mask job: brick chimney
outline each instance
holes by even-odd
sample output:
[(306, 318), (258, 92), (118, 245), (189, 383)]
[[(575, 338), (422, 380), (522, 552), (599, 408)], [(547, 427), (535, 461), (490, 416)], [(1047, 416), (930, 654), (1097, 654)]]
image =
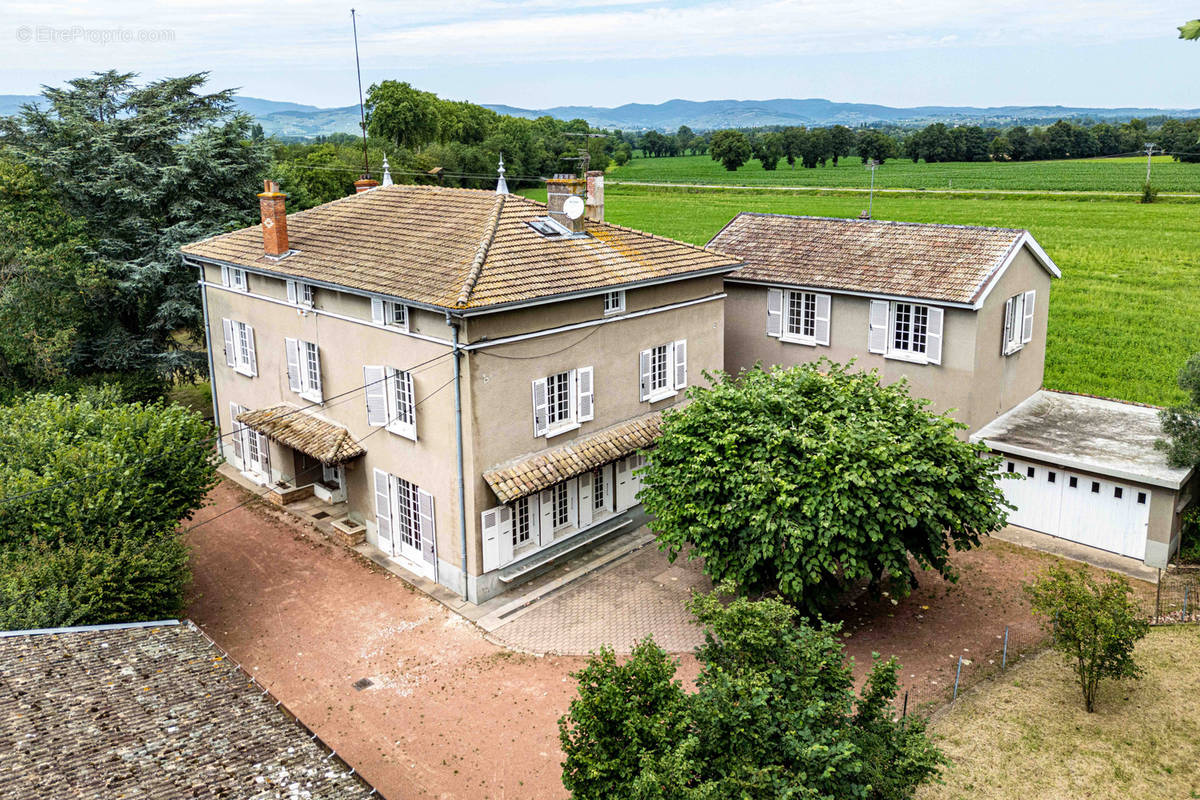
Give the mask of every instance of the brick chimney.
[(379, 186), (379, 182), (369, 178), (364, 178), (354, 182), (355, 190), (356, 193), (361, 193)]
[(586, 219), (595, 222), (604, 222), (604, 172), (600, 170), (588, 170), (586, 174)]
[(280, 192), (276, 182), (264, 179), (264, 191), (258, 195), (260, 202), (261, 222), (265, 255), (280, 259), (289, 253), (289, 246), (285, 203), (287, 195)]
[(576, 196), (583, 200), (586, 193), (586, 180), (572, 175), (557, 175), (547, 181), (547, 195), (548, 209), (550, 217), (574, 233), (583, 233), (586, 213), (575, 220), (570, 220), (564, 211), (564, 205), (569, 197)]

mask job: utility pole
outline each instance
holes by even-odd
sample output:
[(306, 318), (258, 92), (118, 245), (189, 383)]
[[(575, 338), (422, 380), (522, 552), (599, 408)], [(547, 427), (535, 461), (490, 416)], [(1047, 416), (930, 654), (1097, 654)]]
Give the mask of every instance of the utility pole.
[(1149, 142), (1145, 144), (1145, 147), (1147, 156), (1147, 160), (1146, 183), (1149, 184), (1151, 176), (1151, 157), (1156, 146), (1156, 143)]
[(866, 166), (871, 172), (869, 200), (868, 210), (862, 218), (867, 219), (872, 219), (873, 205), (873, 194), (875, 178), (875, 173), (876, 169), (880, 164), (879, 160), (872, 159), (867, 162)]
[(356, 11), (352, 7), (351, 11), (353, 35), (355, 50), (356, 68), (360, 106), (360, 125), (362, 134), (363, 152), (363, 172), (361, 178), (366, 179), (370, 178), (368, 158), (367, 129), (366, 123), (361, 80), (361, 70), (359, 58), (356, 19)]

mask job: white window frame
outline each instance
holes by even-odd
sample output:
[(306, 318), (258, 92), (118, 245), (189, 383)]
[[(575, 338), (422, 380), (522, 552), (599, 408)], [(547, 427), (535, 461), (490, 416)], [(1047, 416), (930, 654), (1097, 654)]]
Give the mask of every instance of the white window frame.
[[(534, 437), (544, 437), (548, 439), (580, 428), (583, 422), (594, 420), (594, 376), (593, 367), (587, 366), (555, 373), (532, 382)], [(559, 399), (555, 400), (551, 397), (551, 386), (557, 387), (561, 383), (566, 389), (559, 393)], [(564, 399), (566, 403), (565, 409), (561, 406)]]
[(252, 325), (236, 320), (222, 319), (225, 337), (226, 363), (238, 373), (252, 378), (257, 376), (257, 365), (254, 330)]
[(314, 403), (323, 403), (323, 398), (320, 363), (320, 350), (315, 343), (285, 337), (285, 355), (290, 389), (304, 399)]
[[(942, 359), (944, 332), (944, 311), (940, 307), (914, 301), (892, 301), (872, 300), (871, 305), (869, 345), (869, 352), (879, 353), (890, 359), (900, 360), (916, 364), (940, 364)], [(906, 342), (898, 345), (897, 339), (902, 306), (914, 318), (907, 321), (909, 328)], [(923, 349), (916, 349), (913, 345), (915, 332), (912, 327), (918, 313), (924, 316)], [(886, 310), (886, 323), (882, 318)]]
[(241, 268), (221, 266), (221, 278), (223, 286), (232, 290), (245, 293), (249, 291), (247, 274), (245, 270)]
[[(642, 402), (654, 403), (677, 395), (687, 385), (686, 352), (687, 344), (685, 339), (653, 346), (639, 353), (639, 376), (640, 398)], [(656, 364), (660, 351), (665, 355)]]
[(1020, 351), (1024, 345), (1032, 341), (1036, 293), (1034, 289), (1017, 294), (1007, 299), (1005, 304), (1002, 345), (1002, 355), (1008, 356)]
[[(788, 343), (812, 346), (828, 346), (830, 338), (832, 295), (797, 289), (768, 288), (767, 335)], [(793, 325), (795, 318), (792, 307), (800, 305), (800, 318), (797, 324)], [(809, 322), (810, 332), (805, 333), (805, 316), (809, 316), (810, 307), (811, 311)], [(793, 332), (793, 327), (800, 329)]]
[(388, 413), (386, 429), (391, 433), (417, 441), (415, 385), (412, 373), (385, 366), (386, 382), (386, 398)]
[(314, 305), (314, 289), (313, 285), (302, 281), (294, 280), (286, 280), (288, 303), (303, 309), (311, 309)]
[(626, 309), (626, 294), (624, 290), (616, 290), (603, 293), (603, 305), (604, 315), (608, 316), (623, 313)]
[[(377, 325), (396, 328), (405, 332), (410, 331), (410, 309), (404, 304), (377, 297), (370, 297), (371, 305), (372, 321)], [(397, 320), (397, 315), (403, 318)]]

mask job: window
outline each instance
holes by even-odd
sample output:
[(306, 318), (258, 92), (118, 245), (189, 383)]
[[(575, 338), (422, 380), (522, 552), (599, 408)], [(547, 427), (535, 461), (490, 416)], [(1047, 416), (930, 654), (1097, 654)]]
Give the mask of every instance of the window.
[(413, 440), (417, 440), (415, 388), (412, 373), (395, 369), (391, 367), (367, 365), (363, 367), (364, 390), (366, 403), (368, 425), (374, 427), (385, 427), (391, 432)]
[(891, 302), (883, 300), (872, 300), (870, 306), (868, 348), (869, 352), (916, 363), (941, 364), (944, 313), (942, 308), (907, 302)]
[(413, 548), (420, 548), (418, 491), (415, 485), (401, 478), (395, 478), (396, 490), (395, 531), (404, 545)]
[(289, 383), (289, 387), (303, 398), (315, 402), (321, 402), (323, 398), (321, 385), (319, 352), (316, 344), (310, 342), (285, 338), (285, 350)]
[(314, 287), (310, 284), (298, 281), (289, 280), (286, 282), (288, 301), (290, 304), (302, 307), (311, 308), (314, 303)]
[(1145, 504), (1147, 500), (1147, 494), (1144, 492), (1138, 492), (1136, 502), (1139, 504)]
[(1012, 296), (1006, 300), (1003, 333), (1002, 353), (1007, 356), (1017, 352), (1022, 349), (1024, 345), (1032, 340), (1035, 299), (1035, 291), (1031, 290)]
[(1123, 499), (1123, 489), (1120, 487), (1114, 487), (1114, 499)]
[(1091, 493), (1100, 493), (1100, 486), (1099, 482), (1093, 481), (1091, 484)]
[(617, 291), (612, 291), (604, 293), (604, 315), (620, 313), (625, 310), (625, 293), (622, 289)]
[(221, 271), (222, 285), (235, 291), (248, 292), (248, 283), (246, 273), (244, 269), (222, 266)]
[(1012, 462), (1008, 462), (1006, 468), (1008, 473), (1015, 473), (1015, 464)]
[(251, 377), (257, 376), (257, 371), (254, 331), (253, 327), (243, 322), (226, 319), (222, 320), (227, 365), (234, 368), (238, 373)]
[(1050, 483), (1056, 483), (1056, 472), (1052, 471), (1047, 471), (1047, 481)]
[(1069, 476), (1069, 488), (1077, 488), (1078, 484), (1078, 479), (1074, 476)]
[(534, 435), (551, 437), (579, 427), (581, 423), (592, 420), (594, 416), (593, 368), (589, 366), (562, 372), (534, 381), (532, 386), (534, 419)]
[(605, 470), (603, 467), (592, 471), (592, 499), (594, 511), (599, 511), (607, 509), (605, 477)]
[(655, 402), (672, 396), (686, 386), (686, 339), (660, 345), (641, 351), (639, 358), (640, 362), (640, 396), (642, 401)]
[(569, 497), (568, 488), (569, 482), (562, 482), (554, 485), (553, 490), (552, 523), (555, 529), (563, 527), (569, 523), (570, 519)]
[(531, 528), (530, 497), (525, 497), (517, 500), (514, 504), (515, 515), (512, 533), (512, 542), (515, 549), (531, 541)]
[(389, 407), (389, 425), (394, 424), (402, 427), (415, 425), (415, 399), (413, 393), (413, 386), (412, 375), (408, 372), (388, 369), (388, 378), (390, 385), (392, 402)]
[(812, 345), (828, 345), (831, 299), (829, 295), (796, 290), (768, 289), (768, 336), (774, 336), (788, 342)]
[(407, 307), (401, 303), (376, 297), (371, 297), (372, 319), (375, 324), (398, 328), (407, 331), (408, 327), (408, 318)]
[(1028, 478), (1035, 478), (1035, 468), (1031, 466), (1026, 468), (1026, 474)]

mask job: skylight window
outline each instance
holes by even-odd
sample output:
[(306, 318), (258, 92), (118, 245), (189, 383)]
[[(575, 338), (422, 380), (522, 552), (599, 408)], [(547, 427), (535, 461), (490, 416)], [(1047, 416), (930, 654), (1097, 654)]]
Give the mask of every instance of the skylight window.
[(573, 235), (571, 231), (560, 223), (553, 219), (548, 217), (540, 217), (528, 222), (529, 226), (545, 238), (565, 238)]

